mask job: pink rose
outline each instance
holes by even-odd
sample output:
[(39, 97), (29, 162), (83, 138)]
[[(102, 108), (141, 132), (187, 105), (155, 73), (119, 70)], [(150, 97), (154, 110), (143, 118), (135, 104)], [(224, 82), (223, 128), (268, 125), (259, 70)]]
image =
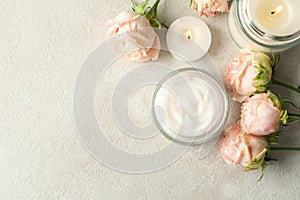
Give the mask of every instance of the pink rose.
[(222, 12), (220, 13), (227, 12), (228, 12), (228, 4), (227, 0), (192, 0), (191, 7), (193, 9), (197, 11), (199, 11), (200, 16), (204, 16), (208, 17), (209, 16), (214, 16), (218, 14), (216, 13)]
[(108, 35), (112, 37), (116, 35), (116, 34), (127, 33), (127, 41), (121, 41), (124, 43), (122, 48), (128, 52), (128, 56), (130, 60), (136, 61), (140, 61), (157, 60), (159, 55), (160, 49), (160, 42), (157, 34), (156, 34), (149, 21), (146, 17), (131, 11), (122, 12), (118, 15), (112, 20), (108, 21), (108, 24), (110, 27), (108, 31)]
[(225, 74), (225, 77), (227, 80), (229, 88), (233, 91), (234, 95), (233, 99), (237, 101), (242, 102), (246, 100), (250, 96), (255, 93), (262, 93), (266, 91), (269, 87), (272, 75), (272, 70), (271, 61), (269, 57), (265, 54), (260, 52), (252, 52), (246, 49), (242, 49), (238, 57), (233, 60), (229, 65)]
[(225, 132), (223, 137), (221, 141), (222, 142), (221, 149), (221, 153), (226, 163), (236, 165), (240, 165), (245, 167), (244, 169), (246, 170), (259, 168), (264, 160), (266, 152), (266, 147), (269, 145), (265, 137), (262, 137), (246, 134), (242, 131), (239, 124), (234, 124)]
[(270, 92), (267, 93), (257, 94), (251, 97), (245, 102), (242, 104), (241, 111), (241, 126), (243, 131), (247, 133), (259, 136), (268, 135), (272, 133), (278, 129), (280, 124), (281, 120), (283, 121), (287, 118), (286, 112), (282, 110), (282, 106), (277, 96)]

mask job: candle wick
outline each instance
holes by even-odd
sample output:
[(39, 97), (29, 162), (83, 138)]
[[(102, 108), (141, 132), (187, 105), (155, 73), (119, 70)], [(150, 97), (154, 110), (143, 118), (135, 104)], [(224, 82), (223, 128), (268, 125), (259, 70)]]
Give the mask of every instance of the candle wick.
[(190, 41), (191, 37), (191, 31), (187, 30), (189, 31), (186, 31), (187, 40), (188, 38)]
[(271, 11), (270, 15), (274, 15), (280, 13), (282, 10), (283, 6), (281, 5), (277, 7), (276, 8), (276, 9), (272, 11)]

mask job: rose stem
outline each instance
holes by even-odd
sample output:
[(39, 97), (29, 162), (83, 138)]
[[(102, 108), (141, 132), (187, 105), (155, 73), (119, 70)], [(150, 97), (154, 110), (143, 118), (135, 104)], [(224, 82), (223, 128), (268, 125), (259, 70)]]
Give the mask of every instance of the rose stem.
[(161, 23), (161, 25), (168, 29), (169, 29), (169, 27), (163, 23)]
[(290, 113), (288, 113), (288, 117), (289, 116), (299, 117), (300, 119), (300, 114)]
[(295, 87), (286, 83), (280, 81), (276, 79), (272, 78), (272, 84), (279, 85), (285, 87), (289, 89), (297, 92), (300, 93), (300, 88)]
[(270, 151), (277, 151), (275, 150), (280, 151), (300, 151), (300, 147), (269, 147), (270, 149)]
[(300, 120), (300, 114), (290, 113), (289, 112), (287, 113), (288, 117), (286, 125), (285, 123), (284, 125), (287, 126), (292, 124)]

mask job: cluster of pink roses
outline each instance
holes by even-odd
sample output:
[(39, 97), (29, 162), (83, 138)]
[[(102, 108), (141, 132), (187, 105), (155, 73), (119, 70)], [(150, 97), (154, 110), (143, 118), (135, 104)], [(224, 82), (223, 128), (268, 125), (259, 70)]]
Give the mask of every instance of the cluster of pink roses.
[(244, 48), (240, 53), (238, 57), (233, 60), (229, 65), (225, 74), (228, 84), (234, 95), (234, 100), (242, 102), (240, 121), (236, 124), (235, 124), (226, 131), (222, 140), (221, 154), (226, 162), (231, 164), (244, 166), (245, 171), (259, 168), (260, 166), (265, 167), (265, 163), (264, 159), (268, 149), (268, 143), (265, 136), (272, 134), (279, 129), (280, 123), (286, 124), (288, 116), (287, 111), (283, 109), (283, 104), (279, 98), (268, 90), (272, 80), (272, 61), (266, 54), (259, 52), (253, 52)]
[[(296, 121), (300, 119), (300, 115), (288, 113), (284, 110), (282, 100), (268, 90), (271, 83), (279, 85), (300, 93), (300, 88), (292, 86), (272, 78), (273, 72), (273, 67), (277, 64), (275, 59), (271, 60), (266, 54), (259, 52), (253, 52), (244, 48), (237, 57), (228, 66), (225, 76), (229, 87), (233, 93), (233, 99), (242, 103), (240, 120), (226, 131), (222, 140), (221, 154), (226, 162), (230, 164), (244, 166), (245, 171), (266, 167), (265, 158), (268, 152), (273, 149), (290, 150), (300, 150), (298, 147), (278, 147), (274, 148), (269, 146), (270, 136), (278, 137), (274, 134), (279, 128), (281, 123), (285, 125), (288, 121)], [(111, 37), (121, 33), (127, 34), (127, 41), (122, 41), (122, 48), (128, 52), (128, 59), (135, 61), (146, 61), (158, 59), (160, 48), (160, 39), (152, 27), (161, 27), (161, 23), (156, 18), (157, 8), (160, 0), (156, 0), (152, 7), (147, 7), (148, 0), (138, 4), (131, 0), (133, 6), (132, 11), (123, 12), (118, 15), (112, 20), (108, 21), (109, 29), (108, 33)], [(228, 0), (191, 0), (191, 8), (199, 12), (200, 16), (214, 16), (219, 13), (228, 12)]]

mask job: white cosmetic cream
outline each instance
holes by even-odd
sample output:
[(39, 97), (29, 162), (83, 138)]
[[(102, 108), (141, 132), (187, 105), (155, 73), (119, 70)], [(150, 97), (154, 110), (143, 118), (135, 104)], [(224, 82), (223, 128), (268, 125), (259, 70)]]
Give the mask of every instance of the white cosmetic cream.
[(166, 77), (158, 88), (155, 95), (154, 102), (154, 115), (157, 123), (164, 134), (169, 138), (182, 143), (195, 143), (195, 141), (202, 143), (212, 138), (215, 131), (214, 130), (224, 123), (226, 116), (227, 103), (226, 98), (221, 91), (219, 84), (210, 76), (202, 72), (192, 68), (185, 68), (174, 73)]

